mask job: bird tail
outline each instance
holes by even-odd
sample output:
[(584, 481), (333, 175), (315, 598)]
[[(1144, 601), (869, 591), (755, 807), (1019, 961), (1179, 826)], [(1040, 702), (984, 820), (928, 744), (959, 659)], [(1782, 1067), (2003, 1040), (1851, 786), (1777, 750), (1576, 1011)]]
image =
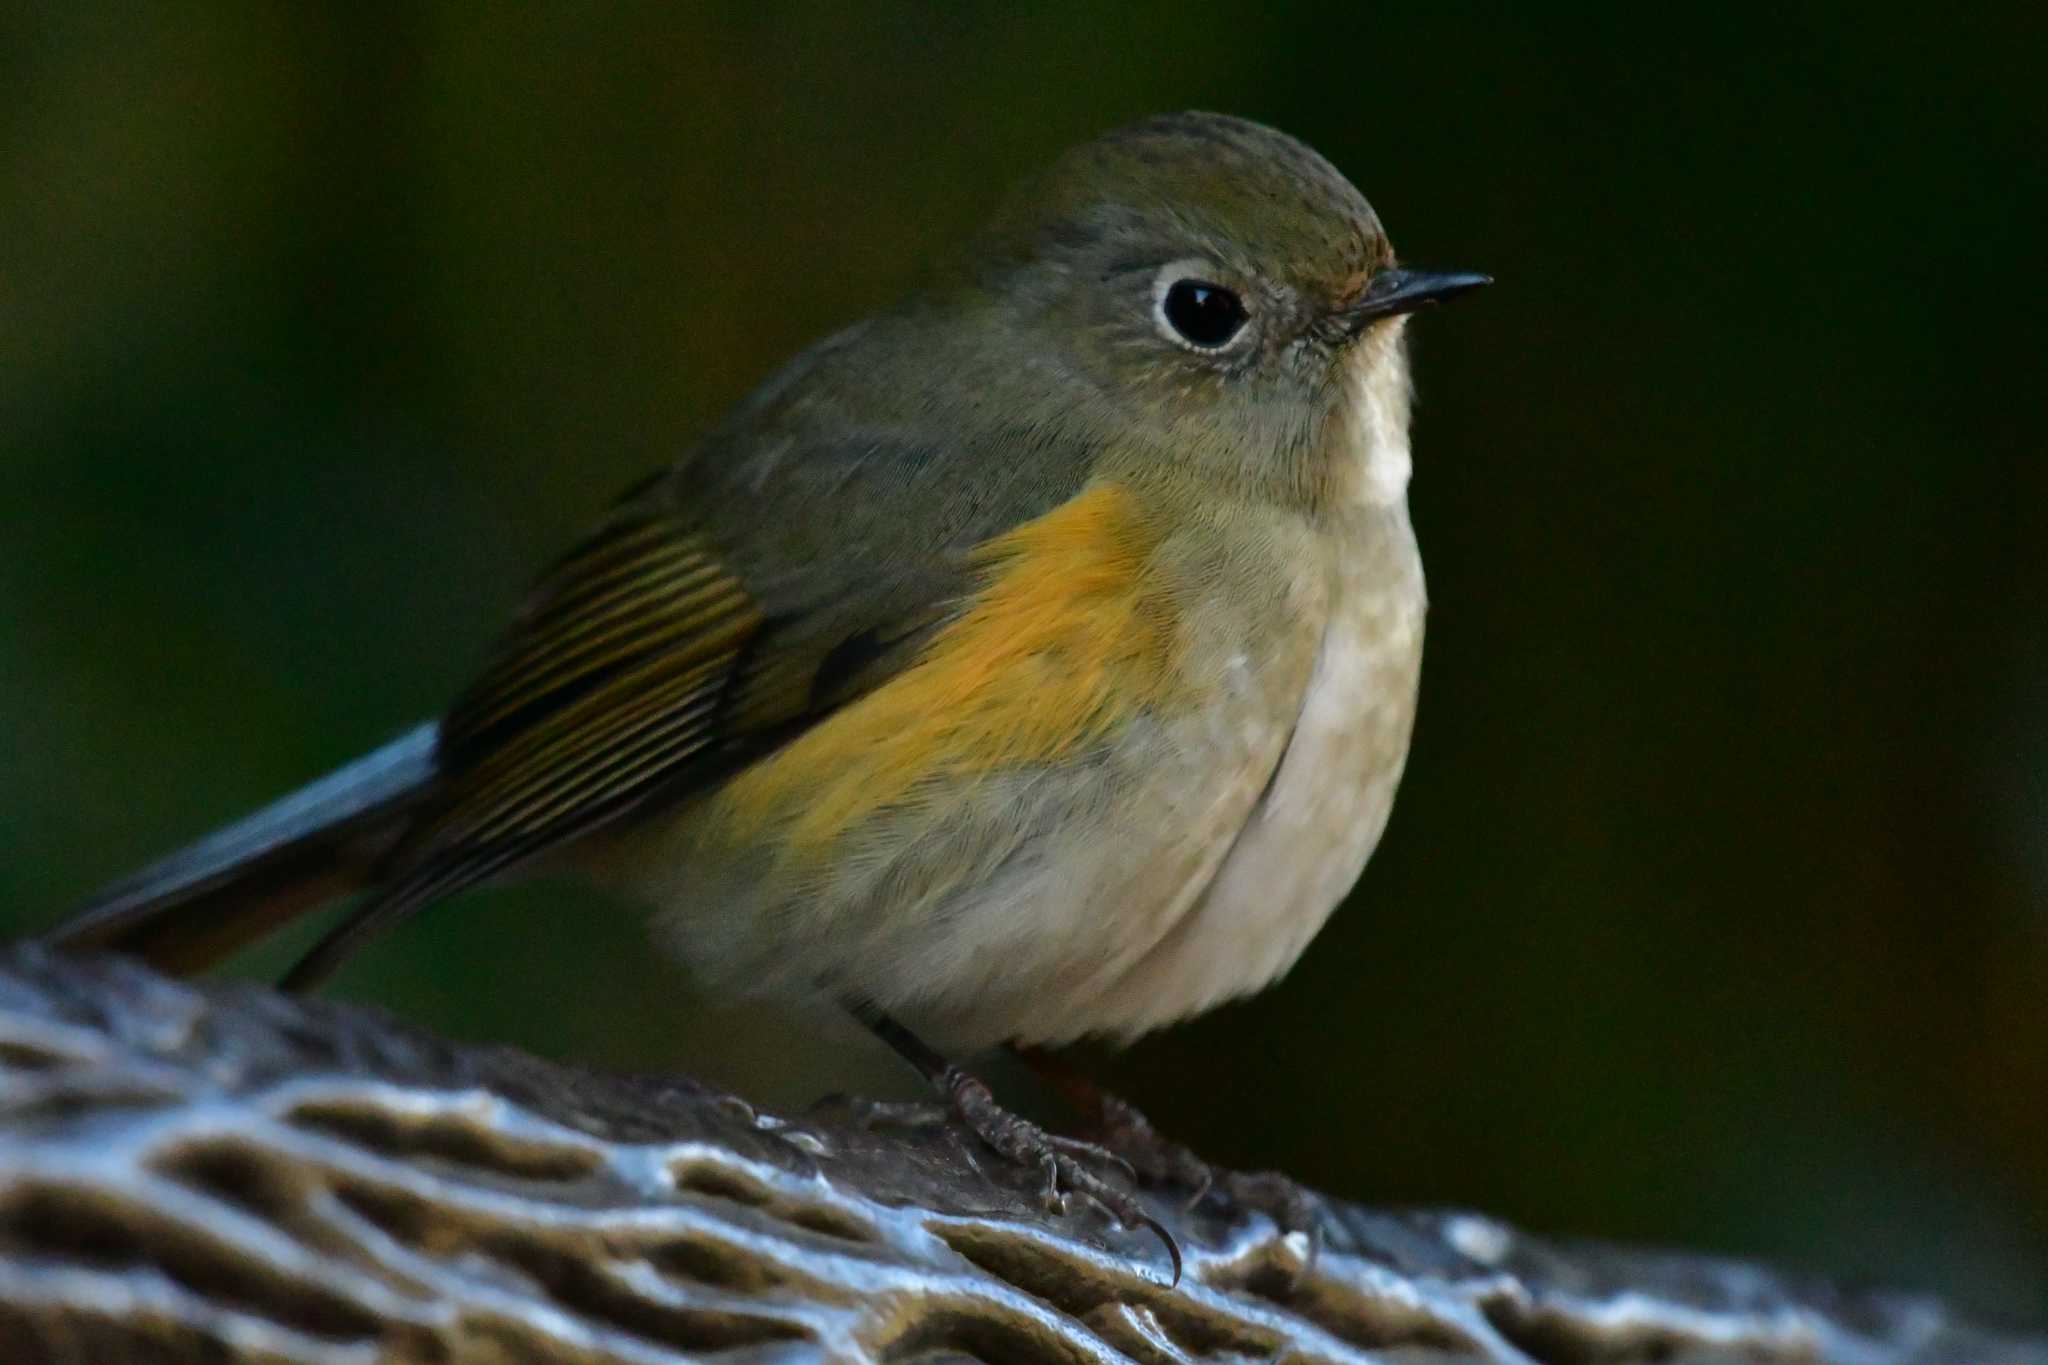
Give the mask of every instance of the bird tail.
[(437, 724), (428, 722), (366, 756), (104, 889), (46, 940), (63, 949), (119, 952), (141, 957), (162, 970), (184, 973), (201, 970), (289, 921), (368, 884), (405, 815), (435, 779)]

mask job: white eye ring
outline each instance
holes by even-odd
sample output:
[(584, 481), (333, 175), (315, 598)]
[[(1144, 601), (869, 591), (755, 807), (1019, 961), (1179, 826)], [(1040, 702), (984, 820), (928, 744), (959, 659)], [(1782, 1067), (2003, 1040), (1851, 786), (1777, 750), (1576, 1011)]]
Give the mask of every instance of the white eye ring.
[[(1219, 282), (1220, 272), (1210, 262), (1197, 258), (1186, 258), (1167, 263), (1155, 274), (1151, 288), (1153, 320), (1160, 335), (1175, 345), (1196, 354), (1213, 356), (1228, 353), (1247, 344), (1254, 330), (1252, 318), (1237, 289)], [(1185, 292), (1175, 295), (1177, 285), (1210, 291), (1210, 299), (1201, 300), (1215, 316), (1206, 319), (1182, 317), (1178, 320), (1169, 311), (1169, 298), (1175, 299), (1175, 308), (1184, 307)], [(1232, 331), (1210, 344), (1193, 331), (1203, 322), (1232, 326)], [(1229, 310), (1217, 311), (1213, 299), (1226, 300)], [(1234, 309), (1235, 323), (1229, 321), (1228, 311)]]

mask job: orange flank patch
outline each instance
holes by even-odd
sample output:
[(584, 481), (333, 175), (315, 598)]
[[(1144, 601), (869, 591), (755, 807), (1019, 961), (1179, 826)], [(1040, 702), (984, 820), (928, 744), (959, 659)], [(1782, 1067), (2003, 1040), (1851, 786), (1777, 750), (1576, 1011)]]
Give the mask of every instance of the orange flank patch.
[(1158, 538), (1127, 489), (1103, 484), (977, 548), (985, 585), (903, 673), (732, 780), (720, 795), (724, 814), (738, 825), (754, 831), (777, 825), (791, 851), (816, 850), (879, 810), (916, 798), (921, 789), (1068, 757), (1102, 740), (1132, 714), (1167, 697), (1175, 687), (1178, 637), (1170, 605), (1150, 582), (1148, 566)]

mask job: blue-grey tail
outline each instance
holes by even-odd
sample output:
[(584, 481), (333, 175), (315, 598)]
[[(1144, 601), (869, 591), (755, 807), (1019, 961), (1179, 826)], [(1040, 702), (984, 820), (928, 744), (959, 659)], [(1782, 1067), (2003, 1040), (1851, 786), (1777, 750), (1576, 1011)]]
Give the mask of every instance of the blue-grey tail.
[(364, 886), (407, 811), (430, 789), (436, 774), (437, 723), (428, 722), (356, 761), (104, 889), (74, 917), (47, 937), (61, 947), (132, 953), (168, 970), (198, 970), (285, 922)]

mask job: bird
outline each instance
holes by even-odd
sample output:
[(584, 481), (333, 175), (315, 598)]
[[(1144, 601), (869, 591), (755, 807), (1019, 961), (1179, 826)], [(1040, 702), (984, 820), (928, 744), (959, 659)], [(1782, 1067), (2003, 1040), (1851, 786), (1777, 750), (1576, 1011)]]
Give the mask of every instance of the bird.
[(1233, 116), (1195, 112), (1150, 117), (1080, 144), (1025, 181), (904, 300), (807, 348), (613, 507), (539, 579), (490, 658), (444, 713), (336, 772), (109, 887), (46, 937), (62, 949), (128, 952), (169, 971), (197, 972), (294, 918), (346, 900), (341, 918), (283, 980), (311, 990), (369, 941), (454, 893), (545, 872), (581, 875), (645, 910), (658, 944), (716, 991), (846, 1008), (923, 1073), (984, 1141), (1133, 1223), (1143, 1212), (1060, 1141), (1005, 1109), (952, 1056), (1095, 1037), (1124, 1042), (1270, 985), (1296, 961), (1359, 876), (1387, 824), (1415, 718), (1427, 605), (1409, 507), (1411, 382), (1403, 329), (1414, 312), (1488, 284), (1487, 276), (1399, 264), (1376, 212), (1333, 164), (1288, 134)]

